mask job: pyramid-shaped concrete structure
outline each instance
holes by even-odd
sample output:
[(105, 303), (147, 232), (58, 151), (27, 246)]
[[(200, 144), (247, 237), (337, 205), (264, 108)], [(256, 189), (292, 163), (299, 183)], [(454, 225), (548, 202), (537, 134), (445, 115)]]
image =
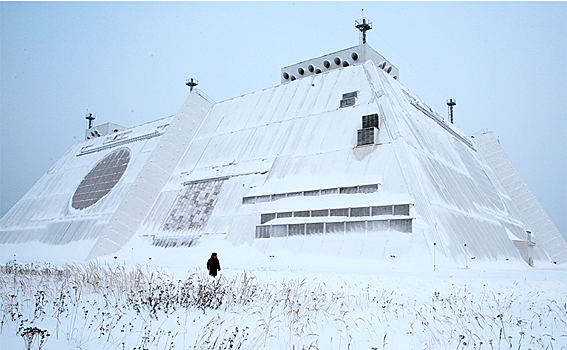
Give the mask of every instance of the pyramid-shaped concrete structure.
[[(0, 221), (0, 243), (6, 246), (40, 241), (45, 246), (79, 244), (85, 260), (116, 254), (134, 236), (143, 237), (146, 243), (162, 247), (194, 245), (209, 237), (225, 239), (236, 246), (249, 243), (267, 254), (276, 247), (344, 255), (370, 254), (385, 259), (394, 256), (411, 261), (412, 257), (436, 254), (455, 262), (472, 258), (485, 261), (522, 260), (533, 266), (534, 261), (564, 263), (567, 259), (567, 244), (532, 194), (529, 206), (518, 189), (528, 187), (518, 175), (511, 180), (502, 169), (503, 150), (496, 148), (489, 132), (470, 137), (445, 120), (399, 82), (399, 71), (366, 44), (282, 68), (282, 84), (215, 104), (197, 89), (192, 91), (177, 115), (136, 127), (94, 137), (74, 146)], [(307, 240), (316, 236), (324, 238), (314, 246)]]

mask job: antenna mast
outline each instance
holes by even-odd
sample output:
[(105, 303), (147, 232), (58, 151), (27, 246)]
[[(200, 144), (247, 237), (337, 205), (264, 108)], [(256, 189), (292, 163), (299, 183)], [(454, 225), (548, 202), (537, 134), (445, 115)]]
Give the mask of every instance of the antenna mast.
[(88, 129), (91, 129), (92, 125), (92, 122), (96, 119), (94, 115), (91, 113), (87, 113), (85, 118), (88, 120)]
[(190, 92), (192, 92), (194, 87), (198, 85), (198, 81), (195, 79), (195, 81), (192, 77), (189, 81), (189, 78), (186, 83), (186, 85), (190, 87)]
[(454, 99), (450, 99), (445, 103), (447, 103), (449, 110), (449, 119), (451, 124), (453, 124), (453, 108), (456, 104), (456, 101)]
[(362, 18), (359, 20), (355, 21), (355, 27), (361, 32), (362, 36), (362, 44), (366, 44), (366, 33), (367, 31), (372, 29), (372, 23), (368, 19), (364, 17), (364, 9), (362, 9)]

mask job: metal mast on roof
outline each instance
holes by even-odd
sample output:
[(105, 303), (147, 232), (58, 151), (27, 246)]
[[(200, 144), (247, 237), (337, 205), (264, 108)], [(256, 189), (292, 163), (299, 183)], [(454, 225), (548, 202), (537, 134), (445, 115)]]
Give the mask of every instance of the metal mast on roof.
[(194, 87), (198, 85), (198, 81), (195, 79), (195, 81), (192, 77), (189, 81), (189, 78), (186, 83), (186, 85), (190, 87), (190, 92), (192, 92)]
[(91, 113), (87, 113), (86, 117), (85, 117), (88, 121), (88, 128), (89, 130), (92, 126), (92, 122), (96, 119), (94, 115)]
[(453, 124), (453, 108), (456, 104), (456, 101), (454, 99), (450, 99), (446, 102), (449, 108), (449, 115), (450, 123)]
[(359, 20), (355, 21), (355, 27), (361, 31), (362, 35), (362, 44), (366, 44), (366, 33), (367, 31), (372, 29), (372, 23), (368, 19), (364, 17), (364, 9), (362, 9), (362, 18)]

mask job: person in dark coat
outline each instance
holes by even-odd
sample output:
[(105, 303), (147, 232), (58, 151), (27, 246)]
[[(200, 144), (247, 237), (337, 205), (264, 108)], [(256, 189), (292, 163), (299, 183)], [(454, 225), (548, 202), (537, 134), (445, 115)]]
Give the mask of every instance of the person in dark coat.
[(209, 270), (209, 274), (212, 276), (216, 277), (217, 275), (217, 271), (221, 271), (220, 263), (217, 257), (217, 253), (213, 252), (210, 259), (207, 262), (207, 269)]

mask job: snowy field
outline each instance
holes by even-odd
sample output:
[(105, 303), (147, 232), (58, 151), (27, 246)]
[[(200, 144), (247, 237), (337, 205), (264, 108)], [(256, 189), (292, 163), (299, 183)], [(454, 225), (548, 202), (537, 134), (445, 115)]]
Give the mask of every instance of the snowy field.
[[(75, 349), (90, 350), (113, 349), (143, 350), (196, 349), (541, 349), (567, 349), (567, 268), (540, 262), (534, 270), (518, 260), (484, 263), (473, 260), (456, 263), (437, 258), (435, 272), (431, 257), (421, 257), (409, 264), (393, 256), (388, 259), (376, 259), (371, 256), (357, 256), (349, 259), (310, 253), (308, 248), (314, 241), (301, 241), (302, 249), (263, 251), (255, 245), (244, 244), (236, 248), (224, 241), (211, 239), (191, 248), (154, 248), (140, 241), (131, 243), (114, 258), (95, 262), (73, 263), (63, 258), (48, 263), (24, 261), (17, 257), (22, 246), (3, 246), (1, 276), (0, 349)], [(223, 270), (217, 279), (207, 276), (204, 266), (212, 251), (217, 251)], [(47, 246), (26, 245), (25, 249), (41, 253)], [(61, 257), (69, 257), (70, 247), (61, 250)]]

